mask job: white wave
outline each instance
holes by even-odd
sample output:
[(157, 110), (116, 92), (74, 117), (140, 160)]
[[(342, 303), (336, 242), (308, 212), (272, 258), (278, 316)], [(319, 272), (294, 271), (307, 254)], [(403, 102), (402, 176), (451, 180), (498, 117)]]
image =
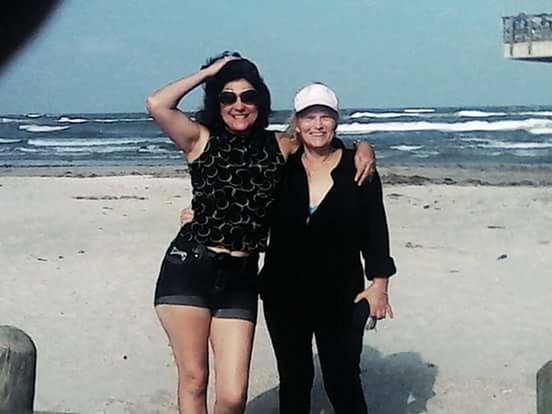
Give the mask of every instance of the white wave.
[(489, 112), (474, 110), (463, 110), (462, 111), (458, 111), (455, 115), (462, 117), (484, 117), (499, 116), (503, 116), (512, 115), (505, 112)]
[(30, 132), (49, 132), (65, 130), (71, 127), (69, 126), (58, 126), (36, 125), (21, 125), (20, 124), (19, 129), (24, 130)]
[[(178, 154), (167, 154), (165, 155), (148, 155), (147, 158), (151, 160), (154, 159), (164, 160), (171, 159), (175, 159), (182, 160), (182, 155)], [(377, 157), (380, 158), (382, 157)]]
[(514, 155), (521, 157), (535, 157), (539, 156), (539, 153), (537, 151), (531, 150), (518, 150), (514, 152)]
[(389, 148), (396, 149), (402, 151), (414, 151), (423, 148), (423, 146), (417, 146), (403, 145), (400, 145), (396, 146), (392, 146)]
[(404, 112), (409, 113), (431, 113), (435, 112), (435, 109), (431, 109), (427, 108), (428, 109), (422, 108), (413, 108), (411, 109), (404, 109)]
[(118, 146), (96, 147), (88, 148), (78, 147), (74, 147), (71, 146), (67, 147), (57, 147), (53, 150), (58, 153), (70, 153), (74, 154), (93, 153), (106, 153), (121, 152), (136, 151), (141, 148), (138, 146)]
[(518, 142), (498, 141), (494, 141), (487, 144), (478, 145), (478, 147), (485, 148), (515, 149), (527, 150), (532, 149), (539, 149), (552, 148), (552, 143), (534, 142)]
[(471, 117), (479, 117), (502, 116), (517, 116), (552, 116), (552, 111), (530, 111), (508, 112), (494, 112), (474, 110), (463, 110), (456, 112), (456, 116)]
[(17, 139), (1, 138), (0, 139), (0, 144), (7, 144), (21, 142), (22, 140)]
[(19, 152), (32, 153), (36, 153), (45, 152), (45, 150), (41, 149), (29, 148), (19, 147), (15, 150)]
[(18, 123), (27, 122), (29, 121), (25, 119), (13, 118), (7, 118), (3, 117), (1, 118), (0, 119), (0, 123)]
[(541, 135), (552, 134), (552, 127), (545, 127), (541, 128), (534, 128), (529, 130), (528, 132), (534, 135)]
[[(130, 138), (126, 139), (29, 139), (28, 144), (33, 146), (56, 147), (83, 147), (100, 146), (117, 145), (122, 146), (130, 144), (136, 144), (149, 142), (153, 139), (143, 138)], [(167, 139), (163, 139), (163, 141), (168, 141)]]
[(164, 148), (161, 148), (155, 145), (147, 145), (146, 147), (142, 147), (138, 149), (138, 152), (143, 153), (172, 153), (175, 152)]
[(25, 115), (28, 118), (39, 118), (43, 115), (39, 113), (29, 113)]
[(84, 123), (88, 121), (87, 119), (79, 118), (61, 117), (58, 120), (58, 122), (75, 123)]
[(517, 114), (521, 115), (540, 116), (552, 116), (552, 111), (531, 111), (529, 112), (518, 112)]
[(288, 125), (286, 124), (270, 124), (267, 128), (267, 130), (284, 132), (287, 129)]
[(414, 122), (403, 122), (371, 123), (365, 124), (361, 123), (343, 124), (338, 127), (338, 132), (349, 134), (364, 134), (376, 132), (400, 132), (423, 131), (458, 132), (483, 131), (499, 131), (528, 130), (536, 128), (545, 128), (552, 127), (552, 120), (534, 119), (528, 119), (524, 120), (482, 121), (471, 121), (451, 123), (436, 123), (424, 121)]
[(460, 138), (461, 141), (468, 142), (493, 142), (490, 140), (485, 138), (469, 137), (467, 138)]
[(410, 116), (422, 116), (418, 113), (408, 113), (400, 112), (402, 113), (392, 112), (379, 113), (369, 112), (355, 112), (349, 116), (350, 119), (367, 118), (378, 118), (383, 119), (390, 118), (394, 118)]
[(125, 122), (132, 122), (149, 121), (154, 119), (151, 117), (143, 117), (141, 118), (100, 118), (92, 119), (92, 121), (100, 123), (106, 123)]

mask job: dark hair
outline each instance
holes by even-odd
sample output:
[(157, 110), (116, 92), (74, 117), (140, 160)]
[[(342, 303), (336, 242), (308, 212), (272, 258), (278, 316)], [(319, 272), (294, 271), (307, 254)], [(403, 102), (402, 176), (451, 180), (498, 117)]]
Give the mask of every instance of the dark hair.
[(255, 89), (258, 93), (259, 98), (257, 106), (258, 116), (252, 128), (253, 133), (265, 129), (269, 123), (269, 117), (271, 113), (271, 100), (270, 93), (256, 66), (250, 61), (241, 57), (239, 53), (235, 52), (226, 52), (211, 58), (207, 62), (202, 68), (207, 67), (217, 60), (225, 56), (231, 56), (240, 57), (240, 59), (230, 61), (213, 77), (207, 80), (204, 84), (204, 89), (203, 108), (196, 113), (196, 120), (210, 129), (211, 133), (220, 134), (225, 128), (225, 124), (220, 114), (219, 95), (222, 90), (227, 83), (235, 80), (242, 79), (247, 80)]

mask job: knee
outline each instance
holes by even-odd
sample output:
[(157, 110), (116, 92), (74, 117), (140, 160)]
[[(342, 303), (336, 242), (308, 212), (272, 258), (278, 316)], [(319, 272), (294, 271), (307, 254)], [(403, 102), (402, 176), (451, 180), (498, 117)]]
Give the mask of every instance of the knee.
[(297, 367), (293, 369), (286, 368), (277, 370), (279, 371), (280, 386), (287, 386), (295, 388), (311, 388), (314, 378), (314, 369), (307, 366), (300, 367), (302, 368)]
[(350, 395), (357, 392), (358, 390), (362, 390), (362, 386), (359, 375), (356, 375), (352, 372), (348, 372), (346, 373), (339, 373), (342, 375), (324, 375), (323, 377), (324, 387), (327, 393), (331, 397), (336, 397)]
[(203, 369), (179, 369), (179, 387), (182, 392), (193, 397), (203, 397), (207, 394), (208, 376), (208, 371)]
[(228, 411), (231, 412), (242, 412), (245, 408), (247, 397), (247, 389), (243, 387), (225, 387), (224, 389), (217, 392), (216, 398), (216, 402), (217, 408), (223, 409), (224, 412)]

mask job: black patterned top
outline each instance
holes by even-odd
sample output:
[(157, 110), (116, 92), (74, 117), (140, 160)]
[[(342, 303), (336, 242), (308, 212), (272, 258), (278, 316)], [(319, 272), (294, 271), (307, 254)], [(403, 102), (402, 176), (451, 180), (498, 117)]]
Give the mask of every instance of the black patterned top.
[(217, 136), (211, 136), (202, 154), (189, 164), (193, 192), (192, 207), (194, 211), (194, 220), (181, 228), (179, 236), (189, 241), (194, 240), (207, 246), (220, 246), (235, 251), (243, 251), (258, 252), (266, 249), (269, 228), (268, 213), (275, 199), (276, 187), (281, 177), (285, 160), (279, 148), (274, 132), (265, 130), (264, 134), (258, 134), (254, 137), (239, 136), (228, 133)]

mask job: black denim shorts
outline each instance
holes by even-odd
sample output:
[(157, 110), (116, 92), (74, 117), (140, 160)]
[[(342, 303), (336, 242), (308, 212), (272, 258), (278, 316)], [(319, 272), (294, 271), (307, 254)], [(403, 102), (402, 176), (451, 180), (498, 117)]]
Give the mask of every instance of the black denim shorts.
[(218, 318), (241, 319), (256, 322), (257, 316), (258, 288), (258, 254), (242, 257), (238, 257), (223, 253), (215, 253), (199, 243), (184, 241), (177, 237), (169, 246), (164, 256), (156, 286), (154, 298), (154, 305), (181, 305), (196, 306), (210, 309), (213, 316)]

